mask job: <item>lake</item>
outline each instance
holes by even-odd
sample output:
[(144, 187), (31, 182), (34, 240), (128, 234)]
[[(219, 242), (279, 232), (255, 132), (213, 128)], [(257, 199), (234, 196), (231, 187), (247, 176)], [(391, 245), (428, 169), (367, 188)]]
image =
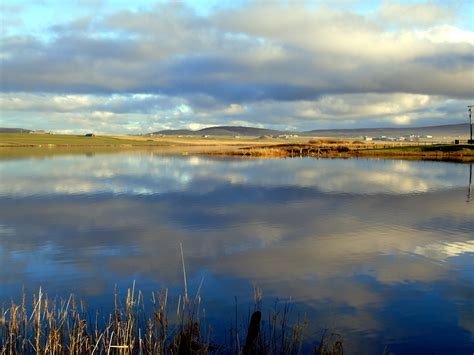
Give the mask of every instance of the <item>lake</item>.
[(134, 282), (145, 294), (168, 287), (171, 301), (184, 292), (180, 247), (182, 243), (190, 295), (194, 294), (202, 282), (201, 295), (209, 323), (214, 324), (214, 340), (221, 340), (237, 305), (243, 319), (247, 319), (253, 300), (254, 287), (262, 288), (264, 311), (289, 303), (296, 318), (306, 316), (310, 322), (308, 344), (318, 339), (324, 328), (342, 335), (345, 349), (349, 354), (382, 354), (385, 348), (396, 353), (471, 354), (474, 348), (474, 201), (468, 202), (469, 164), (416, 161), (294, 158), (290, 159), (220, 159), (197, 156), (167, 156), (149, 153), (88, 154), (0, 160), (0, 304), (7, 304), (13, 298), (20, 302), (23, 285), (30, 296), (41, 287), (50, 295), (67, 296), (72, 292), (86, 301), (90, 309), (110, 310), (115, 287), (123, 297)]

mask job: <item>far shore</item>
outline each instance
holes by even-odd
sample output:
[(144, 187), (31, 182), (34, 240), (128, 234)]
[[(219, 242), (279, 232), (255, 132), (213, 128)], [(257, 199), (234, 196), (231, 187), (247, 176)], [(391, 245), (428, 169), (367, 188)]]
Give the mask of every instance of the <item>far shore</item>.
[(239, 137), (213, 136), (209, 137), (193, 136), (182, 137), (178, 136), (120, 136), (104, 135), (89, 137), (74, 135), (56, 135), (48, 134), (36, 135), (21, 133), (1, 133), (0, 138), (0, 159), (28, 157), (42, 157), (60, 154), (91, 154), (139, 151), (153, 152), (157, 154), (201, 154), (225, 157), (260, 158), (314, 157), (325, 158), (375, 158), (429, 160), (464, 162), (474, 163), (474, 144), (453, 144), (448, 141), (437, 143), (427, 141), (407, 142), (383, 142), (317, 137), (296, 137), (288, 139), (273, 139), (269, 137)]

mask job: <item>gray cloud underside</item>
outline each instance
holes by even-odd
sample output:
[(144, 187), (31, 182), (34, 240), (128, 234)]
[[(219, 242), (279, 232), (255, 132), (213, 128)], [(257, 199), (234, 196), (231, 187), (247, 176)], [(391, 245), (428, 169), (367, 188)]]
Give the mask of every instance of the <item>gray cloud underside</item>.
[(102, 19), (87, 18), (65, 25), (52, 27), (53, 38), (48, 41), (33, 37), (8, 37), (3, 39), (2, 88), (3, 92), (98, 93), (149, 93), (184, 96), (199, 94), (208, 95), (224, 102), (245, 102), (269, 99), (278, 101), (309, 100), (327, 94), (376, 92), (380, 93), (399, 92), (449, 96), (459, 98), (470, 98), (473, 92), (474, 44), (467, 42), (439, 42), (426, 32), (406, 31), (390, 32), (372, 18), (352, 13), (338, 12), (322, 8), (313, 10), (302, 7), (262, 6), (248, 6), (239, 10), (222, 11), (206, 17), (199, 17), (188, 9), (178, 5), (159, 5), (149, 12), (120, 12)]
[(57, 131), (140, 132), (179, 127), (197, 128), (209, 125), (250, 125), (281, 129), (301, 129), (395, 125), (427, 125), (465, 121), (465, 108), (474, 95), (474, 33), (449, 25), (456, 18), (449, 8), (431, 4), (395, 4), (385, 1), (376, 12), (363, 15), (344, 10), (273, 3), (248, 4), (241, 8), (219, 10), (203, 17), (179, 3), (157, 5), (148, 10), (118, 12), (103, 16), (81, 17), (71, 22), (52, 25), (47, 33), (20, 35), (4, 30), (1, 46), (0, 125), (50, 129)]

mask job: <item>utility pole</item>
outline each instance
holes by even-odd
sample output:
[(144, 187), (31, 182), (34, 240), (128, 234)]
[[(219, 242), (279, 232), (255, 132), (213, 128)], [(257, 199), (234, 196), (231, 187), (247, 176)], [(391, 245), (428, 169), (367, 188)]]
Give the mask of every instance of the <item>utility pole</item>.
[(469, 175), (468, 191), (467, 198), (467, 202), (470, 202), (471, 200), (471, 191), (472, 175), (472, 169), (473, 165), (471, 162), (470, 166)]
[(470, 140), (467, 142), (470, 144), (474, 144), (473, 135), (472, 118), (472, 110), (474, 107), (474, 105), (469, 105), (468, 108), (469, 113), (470, 127)]

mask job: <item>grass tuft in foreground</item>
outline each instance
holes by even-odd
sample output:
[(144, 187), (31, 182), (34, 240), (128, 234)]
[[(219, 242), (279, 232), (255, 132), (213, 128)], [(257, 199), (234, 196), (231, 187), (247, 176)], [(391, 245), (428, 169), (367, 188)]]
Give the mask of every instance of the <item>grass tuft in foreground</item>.
[[(199, 293), (193, 298), (187, 297), (187, 292), (179, 298), (175, 312), (168, 313), (168, 294), (167, 290), (151, 294), (152, 311), (145, 312), (143, 295), (140, 291), (136, 292), (135, 285), (128, 291), (123, 306), (118, 296), (114, 295), (114, 310), (110, 314), (102, 315), (97, 312), (94, 316), (87, 312), (83, 302), (78, 302), (74, 296), (58, 301), (49, 297), (40, 290), (34, 295), (31, 311), (26, 303), (26, 296), (23, 295), (21, 303), (17, 304), (13, 302), (0, 313), (0, 354), (36, 353), (45, 354), (198, 354), (218, 353), (239, 354), (302, 354), (308, 324), (306, 320), (294, 325), (289, 324), (289, 308), (287, 304), (282, 311), (275, 311), (268, 315), (268, 322), (262, 322), (261, 303), (261, 293), (247, 327), (242, 328), (235, 325), (229, 332), (229, 338), (224, 345), (211, 343), (210, 328), (205, 330), (205, 322), (201, 320), (202, 313)], [(311, 351), (315, 354), (343, 354), (343, 344), (339, 335), (324, 333), (319, 344), (315, 345)]]

